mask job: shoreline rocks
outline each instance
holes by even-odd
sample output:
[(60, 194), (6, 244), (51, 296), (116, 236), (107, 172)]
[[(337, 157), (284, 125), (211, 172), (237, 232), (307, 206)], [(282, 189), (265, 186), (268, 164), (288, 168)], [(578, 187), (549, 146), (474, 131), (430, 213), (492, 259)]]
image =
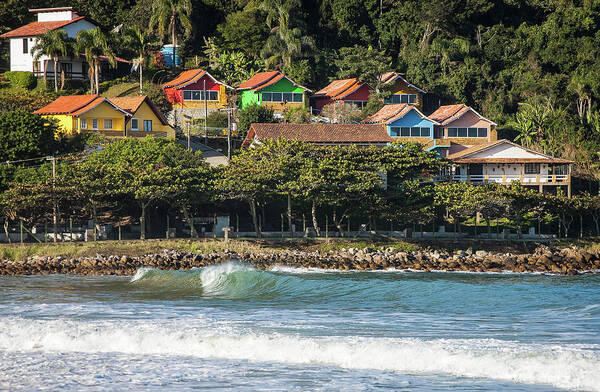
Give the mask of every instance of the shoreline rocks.
[(531, 253), (524, 254), (498, 253), (481, 250), (474, 251), (470, 248), (465, 251), (459, 250), (452, 252), (441, 250), (400, 251), (392, 248), (382, 250), (350, 248), (326, 252), (313, 252), (289, 250), (279, 252), (237, 253), (228, 251), (203, 254), (165, 250), (161, 253), (133, 257), (99, 254), (94, 257), (73, 258), (33, 256), (23, 261), (0, 260), (0, 276), (64, 274), (87, 275), (133, 275), (140, 267), (151, 267), (167, 270), (183, 270), (215, 264), (235, 259), (249, 264), (258, 269), (267, 269), (277, 266), (339, 270), (356, 270), (360, 271), (394, 269), (401, 270), (492, 272), (536, 272), (554, 274), (575, 275), (591, 271), (600, 272), (600, 251), (591, 252), (577, 248), (552, 248), (541, 244)]

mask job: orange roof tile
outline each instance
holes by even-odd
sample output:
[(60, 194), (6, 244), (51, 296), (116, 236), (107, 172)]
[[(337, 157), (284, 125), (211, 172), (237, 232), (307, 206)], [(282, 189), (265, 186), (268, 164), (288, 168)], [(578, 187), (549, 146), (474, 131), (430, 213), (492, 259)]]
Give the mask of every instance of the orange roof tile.
[(98, 98), (98, 95), (72, 95), (70, 96), (61, 96), (49, 104), (42, 108), (34, 112), (34, 114), (44, 115), (45, 114), (69, 114), (78, 110), (84, 107), (89, 104), (93, 101)]
[(53, 21), (41, 22), (37, 21), (20, 27), (16, 29), (0, 35), (0, 38), (11, 38), (20, 37), (35, 36), (40, 35), (50, 30), (55, 30), (70, 24), (76, 22), (85, 18), (85, 16), (81, 16), (72, 20), (58, 21)]
[(315, 93), (314, 97), (323, 96), (329, 97), (330, 99), (335, 100), (341, 99), (354, 92), (364, 85), (356, 78), (347, 79), (335, 80), (325, 87)]
[(393, 122), (403, 117), (412, 110), (415, 110), (420, 116), (422, 118), (430, 121), (436, 125), (440, 125), (438, 123), (430, 118), (426, 117), (416, 106), (410, 104), (404, 103), (398, 104), (388, 104), (381, 108), (378, 112), (362, 121), (365, 123), (383, 123), (388, 124)]
[(193, 69), (191, 70), (183, 71), (174, 79), (170, 81), (163, 84), (161, 88), (176, 87), (183, 87), (183, 85), (187, 85), (195, 82), (201, 78), (207, 72), (202, 69)]
[(278, 71), (270, 71), (268, 72), (260, 72), (256, 74), (249, 79), (242, 83), (236, 88), (240, 89), (252, 89), (263, 88), (275, 83), (284, 77), (282, 73)]
[(344, 143), (377, 144), (389, 143), (392, 139), (381, 125), (357, 124), (327, 124), (323, 123), (307, 124), (287, 124), (279, 123), (269, 124), (259, 123), (257, 124), (252, 124), (243, 145), (250, 145), (255, 138), (259, 140), (283, 138), (288, 139), (296, 139), (303, 142), (312, 143), (340, 144)]
[(167, 120), (164, 115), (153, 103), (146, 94), (141, 96), (127, 97), (120, 97), (109, 99), (112, 103), (121, 109), (133, 115), (134, 115), (142, 104), (146, 102), (151, 109), (159, 119), (163, 125), (169, 125)]
[(471, 111), (477, 116), (481, 119), (488, 122), (492, 125), (496, 125), (494, 122), (482, 116), (470, 107), (464, 104), (456, 104), (452, 105), (447, 105), (439, 107), (436, 111), (428, 117), (438, 122), (442, 125), (446, 125), (456, 120), (466, 113)]
[(404, 76), (396, 72), (392, 71), (391, 72), (387, 72), (381, 75), (380, 74), (381, 81), (385, 84), (393, 83), (395, 81), (399, 79), (400, 79), (404, 82), (409, 86), (421, 92), (422, 93), (426, 93), (426, 91), (420, 88), (409, 82), (408, 81)]

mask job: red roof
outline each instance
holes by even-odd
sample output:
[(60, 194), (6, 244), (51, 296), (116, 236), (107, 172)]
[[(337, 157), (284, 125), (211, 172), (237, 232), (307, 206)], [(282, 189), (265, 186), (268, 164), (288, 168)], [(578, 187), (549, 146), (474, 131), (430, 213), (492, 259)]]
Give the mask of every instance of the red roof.
[(348, 79), (335, 80), (325, 87), (314, 94), (314, 97), (324, 96), (328, 97), (333, 100), (338, 100), (343, 98), (356, 91), (364, 85), (356, 78), (352, 78)]
[(0, 36), (0, 38), (9, 38), (20, 37), (37, 36), (42, 34), (50, 30), (55, 30), (80, 20), (85, 19), (85, 16), (81, 16), (71, 20), (39, 22), (39, 21), (31, 23), (8, 32)]
[(172, 87), (179, 88), (189, 84), (194, 83), (204, 76), (207, 72), (202, 69), (193, 69), (191, 70), (183, 71), (174, 79), (170, 81), (163, 84), (162, 89)]
[(492, 125), (497, 125), (492, 121), (485, 118), (478, 113), (470, 107), (464, 104), (457, 104), (453, 105), (447, 105), (439, 107), (436, 111), (428, 117), (438, 122), (442, 125), (446, 125), (456, 120), (469, 111), (471, 111), (477, 116), (484, 121), (488, 122)]
[(393, 141), (387, 133), (384, 127), (380, 125), (360, 124), (327, 124), (323, 123), (307, 124), (290, 124), (276, 123), (270, 124), (260, 123), (256, 123), (251, 125), (250, 129), (243, 143), (246, 146), (250, 145), (254, 139), (260, 140), (281, 138), (298, 140), (303, 142), (312, 143), (335, 144), (384, 144)]

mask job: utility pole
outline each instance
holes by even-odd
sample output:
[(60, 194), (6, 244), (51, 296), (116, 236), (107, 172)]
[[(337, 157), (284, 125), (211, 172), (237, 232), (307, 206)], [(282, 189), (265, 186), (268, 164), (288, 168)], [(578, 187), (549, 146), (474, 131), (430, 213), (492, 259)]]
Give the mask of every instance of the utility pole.
[(229, 161), (231, 158), (231, 112), (232, 108), (228, 108), (227, 111), (228, 119), (227, 138), (227, 157)]
[(53, 242), (57, 243), (57, 205), (55, 197), (55, 190), (56, 168), (56, 158), (53, 156), (49, 157), (46, 157), (46, 161), (47, 160), (52, 162), (52, 166), (53, 188)]
[(206, 80), (204, 80), (203, 83), (203, 88), (204, 102), (205, 112), (204, 131), (205, 145), (208, 145), (207, 128), (207, 119), (208, 115), (207, 106), (207, 101)]

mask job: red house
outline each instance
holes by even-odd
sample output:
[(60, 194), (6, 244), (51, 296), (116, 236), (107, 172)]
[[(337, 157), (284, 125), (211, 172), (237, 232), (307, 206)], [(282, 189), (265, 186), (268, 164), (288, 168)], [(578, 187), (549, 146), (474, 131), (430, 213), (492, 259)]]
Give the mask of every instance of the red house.
[(193, 69), (182, 72), (174, 79), (163, 84), (162, 88), (165, 92), (169, 101), (173, 104), (174, 108), (205, 108), (205, 101), (204, 92), (206, 89), (206, 107), (213, 110), (227, 107), (227, 94), (226, 89), (230, 87), (223, 83), (218, 81), (206, 71), (202, 69)]
[(363, 108), (369, 100), (370, 92), (369, 87), (365, 84), (361, 83), (357, 78), (353, 78), (349, 79), (335, 80), (328, 85), (315, 93), (312, 97), (316, 109), (320, 111), (326, 105), (337, 101), (341, 101), (345, 103), (357, 105), (359, 108)]

